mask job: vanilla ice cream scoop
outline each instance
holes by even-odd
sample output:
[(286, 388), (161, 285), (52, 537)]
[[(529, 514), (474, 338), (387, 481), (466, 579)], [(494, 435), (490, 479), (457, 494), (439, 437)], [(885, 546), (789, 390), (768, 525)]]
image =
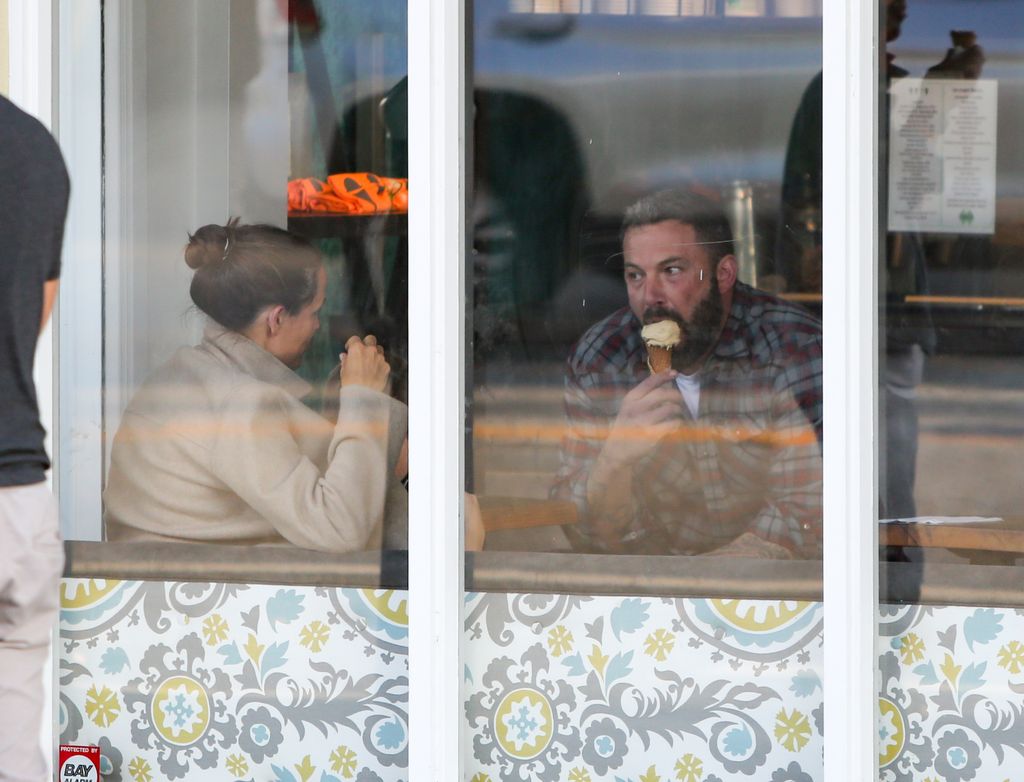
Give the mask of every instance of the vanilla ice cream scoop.
[(680, 342), (681, 334), (679, 324), (670, 318), (642, 326), (641, 336), (648, 350), (648, 366), (651, 372), (655, 373), (669, 369), (671, 365), (672, 350)]
[(649, 346), (672, 349), (680, 342), (681, 334), (679, 324), (670, 318), (642, 326), (641, 335), (644, 342)]

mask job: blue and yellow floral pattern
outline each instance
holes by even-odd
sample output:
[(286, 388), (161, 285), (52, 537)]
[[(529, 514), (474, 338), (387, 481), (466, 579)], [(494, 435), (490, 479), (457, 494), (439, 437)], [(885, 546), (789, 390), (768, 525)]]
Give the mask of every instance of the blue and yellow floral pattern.
[(62, 582), (59, 715), (62, 741), (100, 745), (105, 782), (146, 782), (206, 778), (284, 782), (340, 782), (347, 779), (386, 782), (407, 779), (407, 625), (403, 594), (382, 590), (304, 588), (225, 584), (139, 582), (72, 579)]
[(821, 605), (815, 603), (541, 595), (476, 594), (466, 600), (466, 673), (468, 694), (465, 712), (473, 743), (466, 776), (503, 782), (560, 782), (566, 779), (621, 781), (686, 780), (701, 782), (743, 777), (770, 779), (774, 775), (821, 773), (821, 723), (811, 715), (821, 708)]
[(969, 782), (973, 780), (1014, 780), (1024, 778), (1024, 706), (1019, 699), (1024, 687), (1020, 666), (1015, 664), (1015, 640), (1024, 636), (1024, 610), (964, 607), (883, 606), (880, 619), (879, 659), (882, 687), (879, 710), (880, 778), (883, 782), (911, 782), (922, 778), (939, 782)]
[[(63, 741), (99, 744), (105, 781), (138, 782), (203, 778), (284, 782), (393, 782), (408, 779), (408, 594), (401, 591), (70, 579), (62, 587), (59, 714)], [(519, 594), (468, 594), (465, 607), (465, 727), (470, 738), (465, 777), (472, 782), (721, 782), (737, 778), (789, 782), (819, 782), (822, 778), (822, 605), (808, 602)], [(977, 607), (883, 606), (880, 613), (879, 778), (882, 782), (962, 782), (1024, 778), (1024, 610)]]

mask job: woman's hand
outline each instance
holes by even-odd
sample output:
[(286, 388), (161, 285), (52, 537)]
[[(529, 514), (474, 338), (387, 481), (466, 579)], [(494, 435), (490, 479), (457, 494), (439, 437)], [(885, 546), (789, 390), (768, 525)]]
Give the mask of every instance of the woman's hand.
[(369, 335), (364, 339), (353, 335), (346, 343), (346, 352), (340, 355), (341, 365), (341, 386), (359, 385), (381, 392), (386, 392), (390, 373), (390, 367), (383, 354), (383, 348), (378, 345), (373, 335)]

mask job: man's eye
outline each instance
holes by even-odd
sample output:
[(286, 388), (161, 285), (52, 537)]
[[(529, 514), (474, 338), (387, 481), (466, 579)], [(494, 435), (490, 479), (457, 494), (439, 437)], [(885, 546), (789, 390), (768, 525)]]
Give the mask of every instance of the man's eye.
[(675, 265), (664, 267), (664, 273), (670, 276), (674, 276), (682, 273), (683, 269), (681, 266)]
[(625, 279), (629, 282), (636, 282), (640, 280), (643, 276), (638, 272), (625, 272)]

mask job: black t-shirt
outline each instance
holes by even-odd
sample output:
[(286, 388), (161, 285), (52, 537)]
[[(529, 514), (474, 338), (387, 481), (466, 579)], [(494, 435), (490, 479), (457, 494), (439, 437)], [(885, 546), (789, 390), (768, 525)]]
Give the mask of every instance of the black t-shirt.
[(69, 193), (69, 179), (59, 148), (44, 126), (0, 95), (0, 487), (37, 483), (44, 480), (49, 463), (44, 447), (44, 428), (40, 425), (33, 375), (33, 362), (41, 322), (44, 282), (58, 278), (60, 267), (60, 254)]

